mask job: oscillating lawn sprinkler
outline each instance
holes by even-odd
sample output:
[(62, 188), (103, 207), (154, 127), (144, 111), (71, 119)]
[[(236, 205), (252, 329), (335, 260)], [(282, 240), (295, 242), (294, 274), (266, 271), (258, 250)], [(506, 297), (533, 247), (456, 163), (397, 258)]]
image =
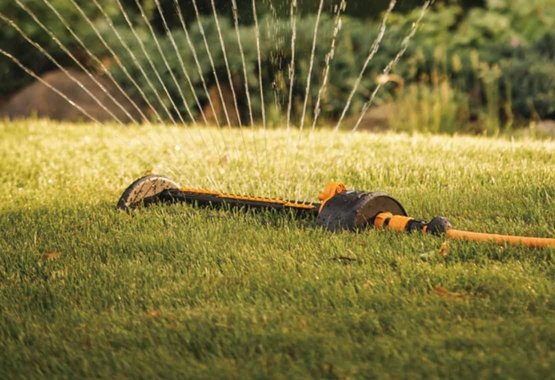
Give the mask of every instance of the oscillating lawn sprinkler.
[(485, 242), (493, 242), (499, 244), (521, 245), (534, 248), (555, 248), (555, 239), (479, 233), (454, 229), (446, 217), (437, 216), (428, 222), (409, 217), (400, 202), (384, 193), (348, 190), (343, 183), (329, 183), (319, 197), (320, 203), (309, 203), (272, 198), (236, 195), (207, 190), (180, 187), (177, 183), (165, 177), (156, 175), (149, 175), (138, 179), (127, 188), (118, 202), (117, 207), (124, 210), (155, 204), (166, 204), (185, 203), (205, 207), (222, 207), (244, 209), (288, 210), (300, 215), (305, 215), (316, 219), (316, 225), (333, 232), (346, 231), (359, 231), (372, 226), (377, 229), (384, 229), (402, 232), (417, 232), (441, 236), (442, 235), (455, 239)]

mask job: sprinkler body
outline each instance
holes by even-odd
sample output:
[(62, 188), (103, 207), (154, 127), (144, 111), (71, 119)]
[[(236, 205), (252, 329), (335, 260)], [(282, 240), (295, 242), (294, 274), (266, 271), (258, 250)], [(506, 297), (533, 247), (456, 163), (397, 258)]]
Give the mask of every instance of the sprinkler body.
[(343, 183), (330, 183), (319, 196), (321, 203), (310, 203), (272, 198), (257, 197), (223, 193), (215, 191), (180, 187), (177, 183), (165, 177), (156, 175), (150, 175), (138, 179), (125, 190), (118, 203), (117, 207), (123, 210), (155, 204), (170, 204), (181, 203), (192, 204), (200, 207), (281, 210), (289, 210), (296, 213), (315, 217), (317, 225), (334, 232), (345, 230), (354, 231), (366, 228), (374, 223), (375, 216), (380, 212), (385, 211), (399, 215), (407, 215), (402, 205), (393, 198), (383, 193), (347, 190)]
[(514, 236), (480, 233), (453, 229), (447, 218), (440, 216), (434, 218), (429, 222), (409, 217), (400, 202), (384, 193), (347, 190), (342, 183), (330, 183), (319, 196), (320, 203), (310, 203), (280, 199), (239, 195), (201, 189), (183, 188), (173, 181), (163, 176), (150, 175), (138, 179), (125, 190), (116, 206), (120, 209), (129, 210), (141, 206), (148, 206), (154, 204), (166, 204), (185, 203), (202, 207), (251, 209), (260, 210), (288, 210), (300, 215), (314, 217), (318, 226), (333, 232), (348, 231), (359, 231), (371, 227), (401, 232), (415, 232), (448, 237), (454, 239), (496, 243), (501, 244), (522, 245), (534, 248), (555, 247), (555, 239)]

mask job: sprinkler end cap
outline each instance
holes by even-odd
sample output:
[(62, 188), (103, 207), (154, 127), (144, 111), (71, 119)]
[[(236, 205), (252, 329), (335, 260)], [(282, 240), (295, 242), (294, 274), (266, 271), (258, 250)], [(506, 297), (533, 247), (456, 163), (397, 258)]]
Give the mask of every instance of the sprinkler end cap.
[(451, 224), (447, 218), (442, 216), (437, 216), (432, 219), (427, 225), (427, 227), (426, 232), (430, 234), (438, 236), (447, 233), (448, 230), (452, 229), (452, 225)]
[(146, 198), (151, 198), (156, 196), (166, 190), (176, 189), (180, 188), (179, 184), (165, 177), (158, 175), (147, 175), (136, 180), (124, 191), (117, 204), (117, 208), (123, 210), (128, 210), (142, 205)]

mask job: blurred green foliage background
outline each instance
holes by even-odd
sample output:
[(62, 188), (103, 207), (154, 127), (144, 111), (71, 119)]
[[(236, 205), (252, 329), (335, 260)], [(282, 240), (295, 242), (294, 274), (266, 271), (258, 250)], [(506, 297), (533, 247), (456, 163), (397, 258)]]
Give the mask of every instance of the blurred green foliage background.
[[(376, 101), (376, 105), (393, 103), (407, 112), (398, 112), (393, 127), (403, 129), (424, 125), (436, 132), (497, 132), (536, 120), (555, 118), (555, 0), (469, 0), (436, 2), (423, 21), (405, 56), (393, 71), (402, 81), (388, 83)], [(154, 77), (147, 61), (151, 60), (164, 76), (169, 74), (165, 67), (165, 58), (176, 75), (181, 72), (180, 59), (186, 64), (201, 102), (207, 101), (193, 57), (185, 42), (185, 36), (175, 9), (174, 0), (159, 0), (164, 16), (179, 47), (179, 53), (173, 48), (154, 0), (141, 0), (141, 5), (163, 46), (164, 58), (160, 54), (134, 0), (120, 0), (149, 54), (144, 55), (125, 21), (116, 1), (97, 0), (111, 19), (106, 19), (92, 1), (78, 3), (105, 39), (123, 59), (129, 72), (149, 97), (154, 95), (133, 59), (114, 32), (113, 25), (150, 78)], [(375, 37), (388, 1), (373, 2), (348, 0), (331, 69), (328, 88), (322, 100), (322, 121), (337, 120)], [(268, 113), (276, 124), (283, 122), (284, 106), (287, 102), (291, 30), (289, 15), (290, 2), (281, 0), (257, 2), (261, 36), (261, 48)], [(391, 17), (381, 49), (369, 66), (353, 102), (352, 114), (359, 110), (376, 84), (376, 78), (399, 50), (400, 45), (420, 11), (421, 1), (401, 1)], [(209, 88), (215, 82), (199, 28), (199, 21), (205, 29), (219, 78), (227, 78), (221, 49), (209, 0), (198, 0), (199, 10), (204, 16), (198, 20), (189, 1), (179, 2)], [(305, 0), (299, 2), (294, 110), (298, 113), (302, 107), (318, 2)], [(105, 59), (115, 77), (121, 82), (129, 93), (138, 96), (136, 89), (99, 40), (91, 27), (69, 0), (49, 0), (95, 54)], [(261, 103), (256, 91), (258, 81), (256, 48), (251, 1), (238, 1), (241, 38), (243, 42), (254, 109), (260, 109)], [(14, 21), (65, 66), (75, 65), (49, 36), (14, 2), (0, 2), (0, 12)], [(6, 24), (0, 30), (0, 48), (11, 52), (39, 75), (54, 68), (50, 61), (23, 40), (17, 32)], [(317, 97), (334, 28), (334, 7), (340, 1), (326, 0), (317, 41), (315, 66), (310, 99), (313, 103)], [(244, 88), (241, 62), (232, 17), (231, 0), (217, 0), (217, 6), (236, 91)], [(19, 0), (38, 15), (41, 21), (85, 64), (94, 70), (98, 69), (42, 0)], [(0, 99), (5, 99), (31, 80), (9, 60), (2, 58), (0, 62)], [(165, 82), (172, 97), (179, 97), (178, 88), (169, 81)], [(241, 113), (248, 112), (243, 100)], [(409, 111), (422, 110), (417, 115)]]

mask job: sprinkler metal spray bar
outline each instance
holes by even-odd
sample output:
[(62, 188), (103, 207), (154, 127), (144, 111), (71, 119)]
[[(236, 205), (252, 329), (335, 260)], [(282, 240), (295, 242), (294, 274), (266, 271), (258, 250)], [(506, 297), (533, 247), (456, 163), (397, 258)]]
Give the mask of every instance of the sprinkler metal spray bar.
[(384, 193), (348, 190), (343, 183), (329, 183), (319, 197), (320, 203), (310, 203), (273, 198), (269, 198), (222, 193), (215, 191), (180, 187), (177, 183), (163, 176), (150, 175), (138, 179), (129, 186), (122, 195), (117, 205), (118, 209), (127, 210), (142, 206), (164, 203), (169, 204), (181, 203), (192, 204), (200, 207), (279, 210), (288, 210), (300, 215), (316, 217), (316, 225), (333, 232), (346, 231), (359, 231), (369, 227), (400, 232), (416, 232), (447, 237), (452, 239), (525, 246), (533, 248), (555, 248), (555, 239), (480, 233), (454, 229), (446, 217), (437, 216), (428, 222), (409, 217), (400, 202)]

